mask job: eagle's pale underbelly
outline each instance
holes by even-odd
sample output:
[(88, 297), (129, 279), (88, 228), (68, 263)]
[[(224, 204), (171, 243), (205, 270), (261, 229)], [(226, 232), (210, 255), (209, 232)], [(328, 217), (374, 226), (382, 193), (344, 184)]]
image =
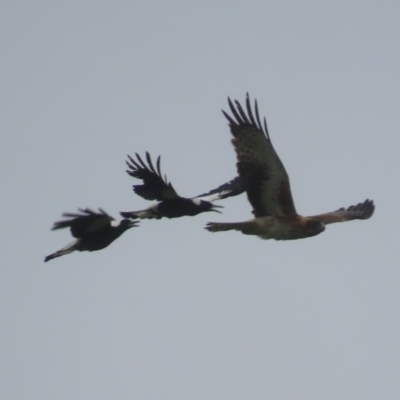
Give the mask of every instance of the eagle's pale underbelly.
[[(299, 223), (296, 221), (284, 221), (271, 217), (265, 217), (252, 220), (254, 228), (254, 232), (250, 234), (254, 234), (265, 240), (271, 239), (280, 240), (292, 240), (304, 238), (309, 236), (308, 232), (304, 228), (303, 224)], [(246, 234), (248, 232), (241, 231)]]
[(322, 232), (325, 229), (321, 223), (317, 229), (309, 224), (306, 218), (298, 216), (294, 217), (284, 216), (268, 216), (266, 217), (261, 217), (242, 222), (230, 223), (209, 223), (207, 229), (213, 232), (233, 230), (237, 230), (247, 235), (254, 235), (266, 240), (270, 239), (281, 240), (295, 240), (314, 236)]

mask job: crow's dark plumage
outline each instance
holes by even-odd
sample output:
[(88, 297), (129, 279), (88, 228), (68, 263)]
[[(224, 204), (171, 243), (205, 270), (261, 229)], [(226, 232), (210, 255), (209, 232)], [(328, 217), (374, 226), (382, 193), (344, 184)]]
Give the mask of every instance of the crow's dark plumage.
[(155, 200), (159, 202), (144, 210), (119, 213), (125, 218), (159, 219), (163, 217), (170, 218), (176, 218), (184, 216), (194, 216), (200, 213), (210, 211), (220, 212), (216, 209), (223, 206), (212, 205), (212, 202), (218, 200), (237, 195), (245, 192), (239, 176), (213, 190), (198, 196), (191, 198), (180, 197), (171, 184), (161, 172), (160, 161), (160, 155), (157, 159), (156, 166), (154, 166), (149, 153), (146, 152), (147, 165), (136, 152), (137, 161), (128, 155), (128, 161), (126, 161), (128, 168), (127, 173), (131, 176), (143, 181), (143, 185), (133, 185), (134, 192), (146, 200)]
[(114, 222), (114, 218), (107, 214), (104, 210), (100, 209), (98, 213), (87, 208), (85, 209), (79, 209), (79, 213), (65, 213), (61, 215), (67, 219), (65, 219), (54, 223), (52, 230), (56, 230), (70, 227), (71, 235), (77, 239), (65, 247), (45, 257), (44, 261), (46, 262), (54, 258), (68, 254), (74, 251), (94, 251), (103, 249), (109, 245), (127, 230), (139, 224), (126, 218), (118, 222)]

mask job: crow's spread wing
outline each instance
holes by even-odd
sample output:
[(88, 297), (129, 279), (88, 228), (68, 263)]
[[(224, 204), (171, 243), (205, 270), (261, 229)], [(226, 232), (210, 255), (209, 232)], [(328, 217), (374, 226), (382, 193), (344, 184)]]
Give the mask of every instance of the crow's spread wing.
[(150, 154), (146, 152), (147, 165), (137, 153), (136, 154), (137, 161), (128, 155), (128, 161), (126, 161), (128, 168), (127, 173), (133, 177), (143, 181), (143, 185), (134, 185), (133, 189), (135, 193), (147, 200), (154, 200), (161, 201), (170, 199), (174, 199), (179, 197), (171, 183), (168, 182), (166, 176), (162, 176), (160, 164), (160, 155), (157, 159), (156, 168), (154, 166), (151, 159)]
[(98, 213), (88, 208), (83, 209), (78, 209), (79, 213), (64, 213), (61, 215), (67, 219), (60, 221), (54, 223), (52, 230), (56, 230), (65, 228), (69, 227), (71, 231), (72, 236), (78, 239), (82, 238), (86, 235), (97, 231), (109, 226), (113, 218), (100, 208)]

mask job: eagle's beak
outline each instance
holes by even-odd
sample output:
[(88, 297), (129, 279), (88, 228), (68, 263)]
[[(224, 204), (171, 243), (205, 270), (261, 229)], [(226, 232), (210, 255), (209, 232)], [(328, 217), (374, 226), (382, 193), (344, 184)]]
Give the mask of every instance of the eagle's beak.
[(216, 213), (220, 213), (222, 212), (217, 209), (220, 208), (224, 208), (223, 206), (217, 205), (212, 205), (211, 209), (209, 210), (211, 211), (218, 212)]

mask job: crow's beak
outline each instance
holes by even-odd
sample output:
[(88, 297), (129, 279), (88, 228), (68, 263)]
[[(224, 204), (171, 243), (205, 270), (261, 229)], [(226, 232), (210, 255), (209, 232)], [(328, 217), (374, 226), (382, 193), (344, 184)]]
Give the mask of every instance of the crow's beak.
[(129, 228), (137, 227), (139, 223), (139, 221), (134, 221), (130, 220), (129, 223)]
[(212, 209), (211, 207), (210, 211), (218, 212), (216, 213), (220, 213), (222, 212), (217, 209), (220, 208), (224, 208), (223, 206), (217, 205), (212, 205)]

